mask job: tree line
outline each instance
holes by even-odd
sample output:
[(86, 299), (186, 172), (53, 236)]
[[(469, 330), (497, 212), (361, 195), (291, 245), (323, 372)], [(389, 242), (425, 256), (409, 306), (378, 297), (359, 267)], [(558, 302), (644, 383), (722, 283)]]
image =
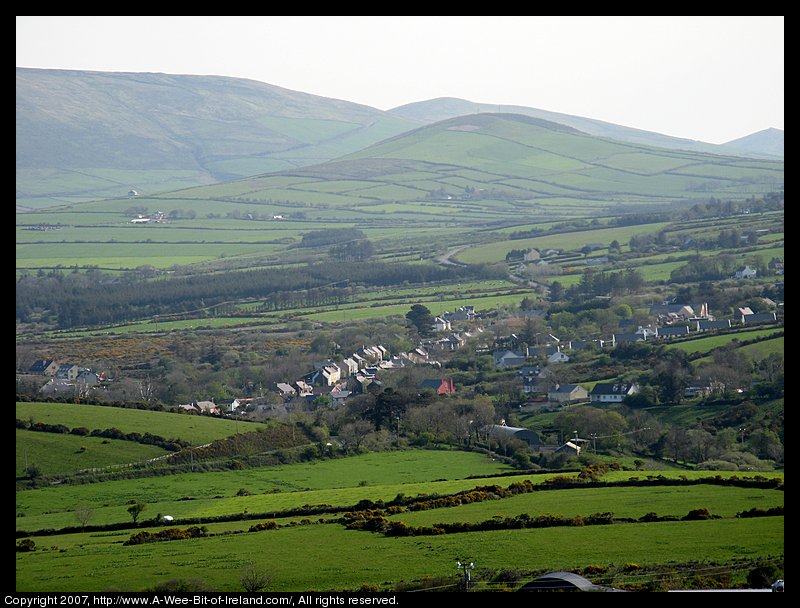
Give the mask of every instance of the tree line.
[[(22, 276), (16, 283), (16, 317), (19, 323), (42, 319), (60, 328), (126, 322), (162, 315), (186, 314), (237, 299), (261, 299), (266, 310), (276, 310), (345, 302), (349, 291), (341, 289), (345, 282), (349, 288), (361, 286), (367, 288), (436, 282), (456, 278), (492, 278), (492, 271), (485, 267), (441, 267), (416, 264), (373, 263), (348, 266), (345, 274), (330, 264), (318, 263), (296, 268), (269, 268), (227, 273), (121, 281), (98, 272), (86, 274), (73, 273), (68, 275), (52, 272), (42, 276)], [(347, 280), (335, 281), (345, 276)]]

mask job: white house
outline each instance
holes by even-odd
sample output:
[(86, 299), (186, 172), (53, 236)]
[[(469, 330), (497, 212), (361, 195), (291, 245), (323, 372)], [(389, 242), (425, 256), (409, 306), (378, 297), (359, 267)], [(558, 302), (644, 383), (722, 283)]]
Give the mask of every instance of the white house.
[(436, 317), (434, 320), (434, 327), (437, 332), (447, 331), (451, 331), (451, 326), (450, 321), (446, 320), (441, 317)]
[(631, 383), (612, 382), (610, 383), (597, 383), (590, 393), (590, 402), (615, 403), (622, 402), (627, 396), (632, 395), (638, 392), (638, 386)]
[(757, 277), (757, 269), (752, 268), (747, 264), (743, 269), (737, 270), (733, 278), (742, 279), (749, 279)]

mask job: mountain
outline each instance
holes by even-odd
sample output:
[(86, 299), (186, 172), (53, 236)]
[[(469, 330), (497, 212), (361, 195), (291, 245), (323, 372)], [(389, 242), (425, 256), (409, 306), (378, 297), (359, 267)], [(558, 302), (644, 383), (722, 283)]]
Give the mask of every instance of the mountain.
[(769, 128), (725, 143), (726, 147), (727, 146), (751, 152), (784, 157), (784, 131), (779, 129)]
[(130, 188), (144, 193), (212, 182), (318, 163), (352, 152), (415, 126), (409, 121), (363, 105), (301, 93), (250, 80), (213, 76), (172, 75), (153, 73), (116, 73), (16, 68), (16, 148), (18, 205), (47, 206), (56, 202), (126, 195)]
[(725, 198), (758, 195), (778, 189), (783, 185), (783, 162), (659, 148), (592, 136), (565, 125), (519, 114), (474, 114), (436, 122), (396, 136), (349, 155), (322, 164), (180, 192), (182, 199), (222, 199), (264, 206), (262, 213), (301, 209), (308, 219), (355, 217), (385, 222), (389, 217), (419, 222), (431, 218), (447, 221), (485, 221), (489, 218), (566, 217), (580, 213), (598, 215), (621, 206), (663, 210), (678, 201), (706, 201), (711, 197)]
[[(483, 113), (510, 113), (530, 116), (569, 126), (588, 134), (632, 143), (673, 149), (688, 150), (718, 154), (727, 154), (760, 157), (765, 153), (757, 149), (735, 148), (687, 139), (674, 137), (588, 118), (522, 106), (487, 104), (477, 103), (462, 99), (445, 97), (402, 105), (387, 112), (398, 117), (421, 124), (429, 124), (458, 116)], [(770, 151), (765, 154), (775, 154)]]

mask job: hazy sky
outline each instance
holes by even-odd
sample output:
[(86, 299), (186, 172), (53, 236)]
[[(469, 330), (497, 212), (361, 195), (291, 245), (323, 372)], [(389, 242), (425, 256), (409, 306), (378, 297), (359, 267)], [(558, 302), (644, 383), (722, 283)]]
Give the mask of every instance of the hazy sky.
[(521, 105), (604, 120), (627, 126), (719, 144), (769, 127), (784, 129), (784, 16), (769, 17), (367, 17), (112, 17), (16, 16), (16, 66), (23, 67), (223, 75), (248, 78), (299, 91), (365, 104), (384, 110), (410, 102), (448, 96), (486, 103)]

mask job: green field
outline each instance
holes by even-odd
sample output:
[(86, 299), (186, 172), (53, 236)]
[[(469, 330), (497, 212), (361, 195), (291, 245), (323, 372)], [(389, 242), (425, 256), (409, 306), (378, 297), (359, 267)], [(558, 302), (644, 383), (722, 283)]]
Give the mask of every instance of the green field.
[[(318, 515), (301, 524), (299, 517), (277, 519), (282, 529), (248, 533), (249, 526), (263, 519), (209, 523), (211, 536), (199, 539), (123, 547), (132, 530), (35, 536), (37, 551), (17, 554), (16, 590), (141, 590), (169, 579), (198, 577), (214, 590), (238, 590), (238, 570), (250, 560), (272, 575), (270, 590), (340, 590), (370, 584), (388, 588), (427, 576), (451, 576), (455, 559), (475, 560), (478, 578), (499, 570), (577, 569), (588, 563), (624, 563), (659, 564), (695, 561), (729, 561), (738, 557), (783, 554), (783, 518), (740, 519), (465, 533), (431, 537), (387, 538), (373, 533), (345, 530), (340, 524), (317, 524)], [(489, 484), (505, 485), (526, 478), (538, 484), (551, 475), (520, 475), (483, 455), (454, 451), (416, 450), (374, 453), (338, 459), (221, 473), (192, 473), (79, 485), (65, 485), (17, 492), (17, 529), (59, 528), (76, 525), (75, 508), (87, 504), (95, 510), (89, 525), (130, 522), (126, 503), (133, 497), (147, 502), (141, 528), (160, 513), (179, 518), (265, 513), (264, 520), (284, 509), (317, 504), (349, 506), (363, 499), (389, 501), (398, 495), (447, 494)], [(700, 486), (569, 489), (538, 492), (454, 508), (399, 514), (397, 518), (420, 525), (430, 521), (461, 521), (529, 513), (588, 514), (612, 510), (619, 516), (639, 517), (648, 512), (680, 515), (702, 506), (727, 517), (747, 508), (783, 505), (781, 491)], [(609, 481), (648, 476), (648, 472), (616, 471), (606, 475)], [(668, 477), (704, 477), (712, 472), (661, 472)], [(465, 479), (470, 475), (504, 472), (511, 473), (503, 478)], [(542, 546), (559, 546), (559, 551), (541, 551)], [(310, 557), (317, 566), (311, 572), (307, 567)], [(210, 567), (225, 562), (226, 568)]]
[(681, 350), (688, 353), (692, 353), (696, 352), (705, 353), (734, 341), (746, 341), (770, 335), (783, 330), (771, 328), (772, 329), (750, 330), (733, 333), (728, 333), (721, 335), (715, 335), (693, 339), (672, 344), (667, 344), (667, 348), (673, 348)]
[(661, 516), (685, 516), (691, 509), (708, 508), (712, 514), (730, 517), (741, 511), (754, 507), (765, 509), (784, 505), (784, 492), (780, 490), (758, 490), (708, 485), (650, 488), (645, 487), (576, 489), (538, 492), (519, 495), (497, 501), (490, 501), (434, 510), (407, 512), (393, 515), (392, 519), (400, 520), (412, 526), (432, 526), (438, 523), (467, 522), (479, 522), (488, 520), (499, 514), (506, 516), (522, 513), (533, 515), (548, 514), (558, 514), (571, 517), (601, 512), (612, 512), (616, 517), (637, 519), (650, 512), (654, 512)]
[(392, 587), (400, 582), (417, 580), (427, 576), (445, 576), (457, 581), (454, 562), (458, 559), (477, 563), (476, 581), (482, 572), (505, 570), (576, 570), (587, 564), (645, 564), (729, 561), (742, 557), (783, 555), (783, 517), (741, 520), (733, 519), (698, 522), (678, 522), (483, 532), (416, 538), (386, 538), (370, 533), (345, 530), (339, 525), (311, 525), (252, 533), (125, 547), (119, 545), (127, 536), (76, 535), (68, 545), (56, 536), (36, 540), (46, 549), (16, 555), (16, 591), (82, 591), (141, 590), (173, 578), (198, 578), (214, 590), (240, 591), (239, 569), (250, 561), (271, 574), (271, 591), (333, 590), (356, 589), (363, 584)]
[(16, 407), (16, 417), (23, 420), (53, 424), (63, 424), (69, 428), (84, 427), (90, 430), (116, 428), (125, 433), (135, 432), (156, 434), (168, 439), (176, 438), (189, 442), (193, 445), (200, 445), (241, 432), (264, 428), (260, 423), (245, 422), (195, 415), (77, 404), (24, 402), (17, 402)]
[(505, 260), (506, 253), (513, 249), (525, 249), (530, 248), (541, 249), (554, 248), (568, 251), (579, 250), (587, 243), (602, 243), (607, 246), (612, 240), (617, 240), (624, 245), (633, 234), (654, 233), (669, 225), (668, 223), (655, 223), (651, 224), (613, 228), (603, 228), (595, 230), (570, 232), (509, 241), (504, 241), (471, 247), (465, 250), (457, 256), (458, 261), (470, 264), (499, 262)]
[(150, 445), (144, 445), (132, 442), (98, 437), (87, 437), (20, 430), (16, 430), (16, 470), (18, 475), (24, 475), (28, 466), (36, 466), (42, 475), (50, 475), (73, 472), (91, 468), (140, 462), (168, 454), (166, 450)]

